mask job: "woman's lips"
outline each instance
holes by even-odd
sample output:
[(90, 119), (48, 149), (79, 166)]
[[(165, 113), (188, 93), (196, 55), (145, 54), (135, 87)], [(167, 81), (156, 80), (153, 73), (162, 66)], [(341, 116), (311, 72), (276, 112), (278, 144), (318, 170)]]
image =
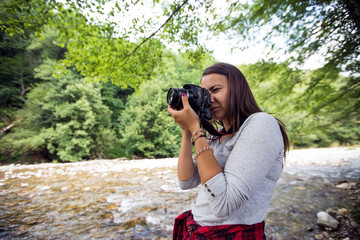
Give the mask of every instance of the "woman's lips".
[(218, 107), (211, 107), (210, 110), (212, 112), (216, 111), (217, 108), (218, 110)]

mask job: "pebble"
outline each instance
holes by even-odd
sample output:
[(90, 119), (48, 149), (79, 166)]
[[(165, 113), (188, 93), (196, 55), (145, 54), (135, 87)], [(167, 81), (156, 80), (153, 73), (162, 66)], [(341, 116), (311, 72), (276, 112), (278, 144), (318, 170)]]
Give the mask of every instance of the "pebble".
[(326, 239), (330, 238), (330, 234), (328, 232), (324, 232), (322, 233), (323, 235)]
[(349, 210), (345, 208), (340, 208), (342, 209), (338, 209), (337, 214), (340, 215), (346, 215), (349, 211)]
[(315, 237), (315, 239), (320, 240), (324, 239), (324, 235), (322, 234), (316, 234)]

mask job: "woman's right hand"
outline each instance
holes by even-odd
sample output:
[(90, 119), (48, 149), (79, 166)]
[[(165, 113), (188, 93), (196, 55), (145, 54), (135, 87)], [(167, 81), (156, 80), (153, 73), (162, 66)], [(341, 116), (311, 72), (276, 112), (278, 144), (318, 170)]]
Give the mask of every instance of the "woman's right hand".
[(200, 120), (198, 116), (195, 112), (191, 107), (185, 94), (183, 94), (182, 97), (183, 109), (179, 110), (174, 109), (169, 105), (167, 110), (171, 116), (173, 116), (174, 121), (178, 124), (180, 128), (181, 128), (185, 131), (193, 132), (197, 131), (200, 127)]

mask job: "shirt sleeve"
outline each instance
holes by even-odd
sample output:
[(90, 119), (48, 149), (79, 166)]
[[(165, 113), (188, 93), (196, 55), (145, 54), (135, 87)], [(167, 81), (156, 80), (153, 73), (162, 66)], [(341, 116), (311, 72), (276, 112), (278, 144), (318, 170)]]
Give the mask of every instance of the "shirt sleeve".
[(267, 175), (276, 161), (277, 157), (283, 150), (283, 141), (280, 129), (278, 123), (274, 117), (264, 113), (259, 114), (255, 114), (249, 117), (240, 128), (236, 141), (233, 148), (230, 152), (223, 171), (212, 178), (202, 186), (206, 192), (208, 201), (213, 214), (218, 217), (226, 217), (239, 208), (249, 199), (254, 191), (264, 182)]

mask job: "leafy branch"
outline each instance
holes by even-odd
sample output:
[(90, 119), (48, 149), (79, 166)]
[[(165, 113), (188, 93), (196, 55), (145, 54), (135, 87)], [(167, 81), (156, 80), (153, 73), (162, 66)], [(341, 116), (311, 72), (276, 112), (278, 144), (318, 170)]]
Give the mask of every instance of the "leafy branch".
[(189, 0), (185, 0), (182, 4), (177, 7), (164, 23), (154, 32), (148, 37), (141, 42), (138, 46), (128, 54), (124, 62), (121, 66), (124, 66), (128, 61), (131, 56), (146, 42), (158, 33), (171, 19), (176, 13), (180, 11), (180, 10), (188, 1)]
[(339, 95), (324, 103), (317, 107), (305, 117), (308, 117), (313, 114), (317, 113), (319, 111), (323, 108), (342, 98), (344, 95), (355, 90), (360, 86), (360, 82), (358, 82), (349, 87), (340, 94)]

